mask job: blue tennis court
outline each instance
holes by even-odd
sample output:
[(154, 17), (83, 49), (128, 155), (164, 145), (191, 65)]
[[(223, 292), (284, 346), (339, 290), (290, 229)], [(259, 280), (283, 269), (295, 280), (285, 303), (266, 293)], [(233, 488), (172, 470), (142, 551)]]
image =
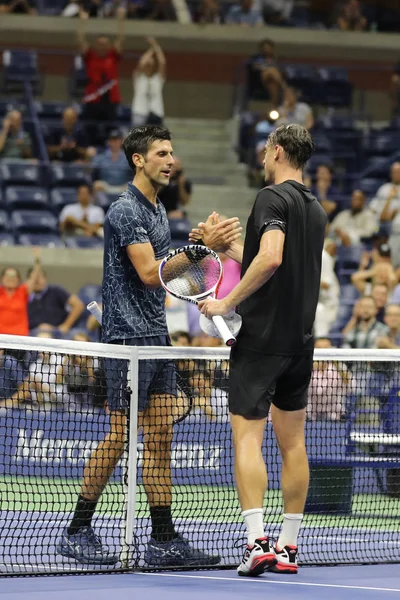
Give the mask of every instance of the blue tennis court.
[(256, 595), (272, 595), (283, 600), (295, 598), (309, 598), (333, 600), (348, 598), (354, 600), (396, 598), (400, 593), (400, 574), (395, 565), (378, 565), (372, 566), (328, 567), (304, 567), (297, 576), (268, 574), (253, 579), (241, 578), (233, 571), (203, 571), (179, 573), (138, 573), (118, 575), (98, 575), (7, 579), (3, 580), (0, 595), (2, 600), (22, 600), (28, 593), (30, 600), (71, 600), (85, 600), (89, 597), (98, 600), (108, 600), (113, 593), (120, 600), (163, 598), (165, 600), (185, 600), (189, 597), (193, 600), (230, 600), (256, 597)]

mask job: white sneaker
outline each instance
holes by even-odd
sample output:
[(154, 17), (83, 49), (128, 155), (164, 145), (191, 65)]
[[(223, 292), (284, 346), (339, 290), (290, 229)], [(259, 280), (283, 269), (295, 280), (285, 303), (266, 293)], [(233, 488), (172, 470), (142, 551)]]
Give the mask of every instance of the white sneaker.
[(279, 551), (276, 542), (272, 549), (275, 555), (276, 559), (276, 563), (267, 570), (278, 573), (294, 574), (298, 574), (298, 567), (297, 558), (298, 550), (297, 546), (288, 545), (283, 548)]
[(265, 538), (256, 539), (253, 546), (247, 545), (243, 559), (237, 570), (237, 571), (240, 576), (257, 576), (265, 572), (270, 567), (276, 564), (277, 560), (273, 549), (271, 548), (268, 537), (263, 537)]

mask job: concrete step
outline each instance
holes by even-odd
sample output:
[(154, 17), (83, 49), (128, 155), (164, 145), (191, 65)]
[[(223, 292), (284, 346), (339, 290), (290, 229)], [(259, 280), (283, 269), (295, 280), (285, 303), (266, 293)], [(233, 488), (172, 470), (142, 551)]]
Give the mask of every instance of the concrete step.
[(255, 199), (255, 192), (250, 188), (245, 187), (223, 186), (197, 185), (193, 187), (192, 199), (187, 208), (189, 216), (194, 224), (203, 219), (215, 210), (221, 214), (229, 217), (236, 216), (240, 218), (242, 225), (246, 223)]

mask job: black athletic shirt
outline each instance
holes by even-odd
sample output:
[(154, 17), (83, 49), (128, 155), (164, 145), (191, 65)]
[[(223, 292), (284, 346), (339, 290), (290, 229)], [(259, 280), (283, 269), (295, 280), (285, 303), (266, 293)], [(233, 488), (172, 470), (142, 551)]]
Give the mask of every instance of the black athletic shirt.
[(285, 233), (285, 238), (282, 263), (270, 280), (241, 304), (237, 309), (244, 320), (238, 339), (241, 347), (267, 354), (288, 355), (306, 354), (312, 352), (314, 347), (313, 328), (319, 293), (321, 272), (321, 261), (327, 216), (319, 203), (306, 186), (290, 180), (277, 185), (266, 187), (259, 192), (247, 224), (242, 266), (242, 278), (259, 250), (261, 237), (267, 230), (279, 229)]

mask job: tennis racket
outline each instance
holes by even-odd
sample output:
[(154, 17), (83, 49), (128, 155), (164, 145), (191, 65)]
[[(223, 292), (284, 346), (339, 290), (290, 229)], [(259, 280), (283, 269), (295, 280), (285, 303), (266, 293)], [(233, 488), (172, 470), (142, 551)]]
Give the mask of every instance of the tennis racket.
[[(222, 279), (223, 267), (218, 255), (211, 249), (201, 245), (187, 245), (171, 252), (160, 262), (159, 273), (160, 281), (165, 290), (177, 298), (196, 304), (210, 296), (215, 297)], [(237, 341), (222, 316), (213, 316), (212, 320), (225, 344), (232, 347)]]

